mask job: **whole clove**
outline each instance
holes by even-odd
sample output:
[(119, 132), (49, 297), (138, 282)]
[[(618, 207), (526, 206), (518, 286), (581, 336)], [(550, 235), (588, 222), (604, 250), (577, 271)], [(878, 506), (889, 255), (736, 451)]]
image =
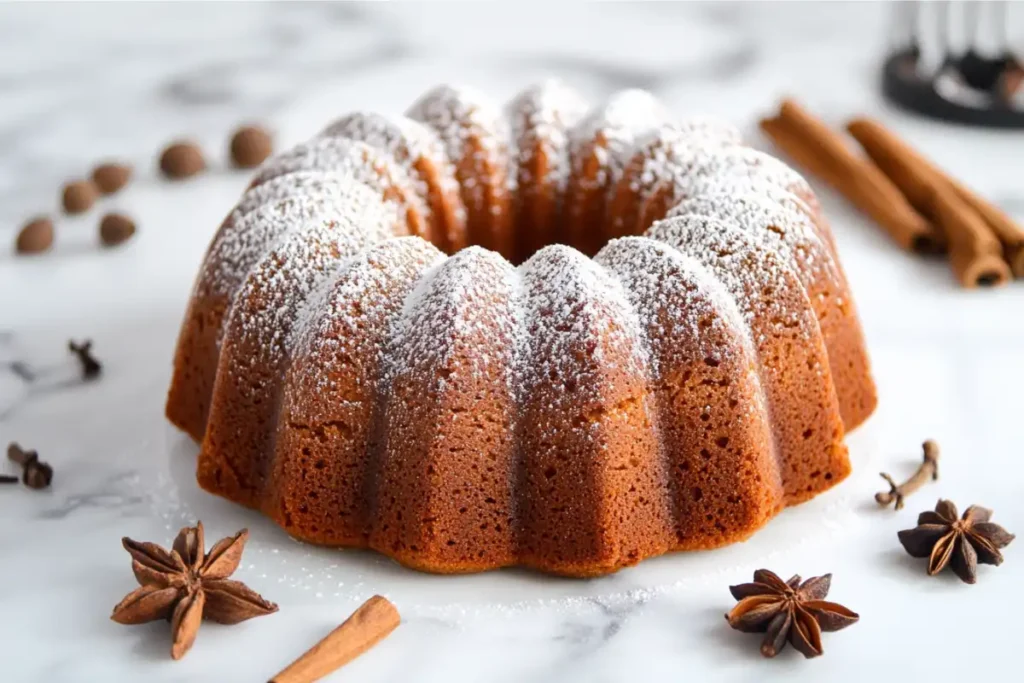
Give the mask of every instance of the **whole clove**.
[(17, 476), (5, 475), (0, 475), (0, 484), (15, 484), (19, 482), (19, 478)]
[(102, 366), (91, 353), (92, 341), (88, 340), (80, 344), (76, 344), (73, 340), (69, 340), (68, 345), (69, 351), (76, 355), (81, 365), (83, 379), (88, 380), (96, 378), (102, 372)]
[(928, 481), (938, 479), (939, 446), (934, 440), (929, 439), (922, 444), (923, 454), (923, 460), (921, 465), (907, 481), (898, 485), (888, 473), (881, 473), (881, 477), (889, 483), (890, 491), (880, 492), (874, 496), (879, 505), (885, 507), (895, 501), (895, 509), (900, 511), (904, 506), (905, 497), (911, 494)]
[(23, 467), (22, 482), (31, 489), (41, 489), (46, 488), (51, 484), (53, 476), (52, 466), (38, 459), (38, 453), (34, 450), (26, 451), (17, 444), (12, 442), (8, 447), (8, 458), (13, 462)]

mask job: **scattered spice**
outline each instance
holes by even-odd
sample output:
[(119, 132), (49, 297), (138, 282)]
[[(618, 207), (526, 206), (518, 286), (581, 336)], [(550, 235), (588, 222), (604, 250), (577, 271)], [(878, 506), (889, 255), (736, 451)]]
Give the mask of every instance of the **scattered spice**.
[(993, 511), (973, 504), (958, 519), (958, 509), (951, 501), (939, 499), (934, 511), (923, 511), (918, 518), (917, 527), (899, 532), (898, 537), (904, 548), (914, 558), (929, 558), (927, 570), (928, 575), (935, 575), (949, 565), (961, 580), (970, 584), (976, 583), (977, 563), (1000, 565), (1003, 559), (1000, 549), (1005, 547), (1016, 537), (1000, 526), (989, 521)]
[(73, 340), (69, 340), (68, 345), (69, 351), (77, 357), (81, 365), (83, 379), (88, 380), (96, 378), (102, 372), (102, 364), (91, 354), (92, 340), (87, 340), (80, 344), (76, 344)]
[(0, 484), (15, 484), (19, 482), (19, 478), (17, 476), (7, 475), (0, 475)]
[(808, 659), (822, 654), (821, 633), (840, 630), (858, 621), (859, 615), (841, 605), (824, 600), (830, 588), (831, 574), (811, 578), (802, 583), (798, 575), (785, 581), (769, 570), (761, 569), (754, 572), (753, 582), (730, 587), (730, 592), (739, 602), (725, 617), (732, 628), (745, 632), (766, 633), (761, 648), (762, 655), (769, 658), (777, 655), (789, 642)]
[(230, 153), (234, 165), (239, 168), (252, 168), (257, 166), (270, 156), (272, 152), (272, 138), (268, 131), (261, 127), (249, 125), (239, 128), (233, 135), (230, 142)]
[(116, 246), (130, 239), (136, 233), (136, 227), (134, 221), (128, 217), (117, 213), (111, 213), (104, 216), (101, 221), (99, 227), (99, 232), (102, 243), (106, 246)]
[(883, 472), (880, 476), (890, 484), (890, 491), (877, 493), (874, 498), (881, 506), (886, 507), (895, 500), (895, 510), (901, 510), (904, 506), (905, 498), (922, 486), (925, 482), (938, 479), (939, 446), (934, 440), (928, 439), (923, 444), (923, 462), (914, 474), (903, 484), (897, 485), (890, 475)]
[(400, 623), (400, 616), (394, 605), (382, 596), (372, 596), (344, 622), (298, 659), (271, 679), (270, 683), (310, 683), (330, 674), (375, 646), (393, 631)]
[(23, 467), (22, 482), (30, 488), (38, 490), (49, 487), (53, 477), (53, 468), (48, 464), (39, 460), (36, 450), (25, 451), (16, 443), (11, 442), (8, 447), (8, 458), (13, 462)]
[(19, 233), (16, 240), (16, 252), (23, 254), (32, 254), (47, 251), (52, 246), (54, 239), (54, 226), (52, 220), (46, 217), (37, 217), (26, 223)]
[(129, 182), (132, 174), (132, 167), (128, 165), (112, 162), (99, 164), (92, 172), (91, 177), (94, 183), (102, 194), (107, 195), (113, 194), (120, 190)]
[(163, 619), (170, 619), (172, 634), (171, 657), (177, 661), (192, 647), (203, 617), (222, 624), (235, 624), (248, 619), (277, 612), (278, 607), (238, 581), (227, 579), (238, 568), (249, 532), (244, 529), (233, 536), (220, 540), (206, 553), (203, 527), (200, 521), (196, 527), (182, 527), (169, 551), (154, 543), (138, 542), (126, 537), (122, 539), (122, 544), (132, 557), (132, 569), (140, 587), (129, 594), (113, 609), (111, 619), (121, 624), (132, 625)]
[(206, 164), (200, 148), (192, 142), (184, 141), (173, 143), (166, 148), (161, 155), (159, 162), (160, 169), (167, 178), (175, 180), (189, 178), (205, 170)]
[(77, 214), (82, 213), (88, 210), (93, 206), (99, 195), (99, 190), (95, 184), (90, 180), (71, 181), (65, 185), (62, 194), (62, 202), (65, 212), (69, 214)]

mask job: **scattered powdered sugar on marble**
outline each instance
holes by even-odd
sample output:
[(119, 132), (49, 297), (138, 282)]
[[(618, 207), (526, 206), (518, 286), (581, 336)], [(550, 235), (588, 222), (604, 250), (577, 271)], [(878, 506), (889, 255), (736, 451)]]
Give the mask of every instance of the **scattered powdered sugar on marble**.
[[(579, 122), (586, 113), (588, 106), (586, 100), (577, 92), (558, 80), (550, 79), (525, 89), (507, 104), (506, 112), (512, 123), (512, 138), (517, 150), (510, 156), (520, 164), (512, 173), (518, 173), (521, 181), (552, 184), (560, 191), (565, 189), (570, 175), (569, 140), (568, 131)], [(547, 161), (547, 176), (543, 178), (528, 177), (534, 158), (537, 153), (543, 154)]]
[[(609, 186), (617, 182), (634, 151), (636, 142), (671, 118), (662, 104), (651, 93), (641, 90), (631, 89), (618, 92), (605, 103), (583, 118), (577, 126), (570, 131), (570, 147), (574, 173), (583, 185), (589, 189)], [(583, 167), (590, 155), (597, 156), (600, 168), (595, 178), (583, 178)]]

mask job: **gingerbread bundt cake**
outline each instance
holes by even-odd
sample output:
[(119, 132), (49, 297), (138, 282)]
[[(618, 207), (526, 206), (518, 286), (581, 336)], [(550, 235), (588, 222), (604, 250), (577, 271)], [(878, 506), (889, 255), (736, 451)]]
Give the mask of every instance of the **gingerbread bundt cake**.
[(323, 545), (373, 548), (411, 567), (434, 572), (470, 572), (517, 564), (577, 577), (603, 574), (670, 550), (714, 548), (746, 538), (784, 507), (806, 500), (843, 480), (850, 468), (843, 435), (870, 415), (877, 401), (857, 314), (827, 225), (811, 189), (799, 175), (772, 157), (747, 147), (731, 125), (700, 119), (673, 121), (653, 96), (637, 91), (622, 92), (588, 114), (581, 96), (556, 82), (523, 91), (504, 109), (472, 91), (442, 86), (424, 95), (403, 118), (355, 112), (310, 141), (267, 162), (217, 231), (199, 274), (178, 343), (167, 408), (168, 418), (201, 444), (197, 476), (202, 488), (262, 511), (297, 538)]

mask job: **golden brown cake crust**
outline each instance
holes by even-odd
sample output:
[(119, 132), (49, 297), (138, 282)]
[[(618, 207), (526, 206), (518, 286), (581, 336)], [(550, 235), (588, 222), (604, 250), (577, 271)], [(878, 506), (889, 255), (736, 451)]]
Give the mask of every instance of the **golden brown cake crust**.
[(267, 162), (214, 238), (200, 272), (180, 335), (167, 407), (168, 417), (201, 444), (196, 476), (205, 490), (260, 510), (301, 541), (336, 547), (370, 547), (412, 568), (439, 573), (463, 573), (519, 565), (570, 576), (598, 576), (672, 550), (710, 549), (748, 538), (781, 510), (835, 486), (851, 471), (843, 434), (867, 418), (877, 399), (860, 326), (831, 232), (807, 183), (784, 164), (744, 146), (731, 125), (693, 120), (666, 125), (667, 113), (648, 94), (627, 90), (584, 115), (580, 98), (563, 86), (544, 84), (523, 92), (503, 111), (480, 94), (442, 85), (413, 105), (409, 119), (358, 113), (339, 119), (315, 139)]

